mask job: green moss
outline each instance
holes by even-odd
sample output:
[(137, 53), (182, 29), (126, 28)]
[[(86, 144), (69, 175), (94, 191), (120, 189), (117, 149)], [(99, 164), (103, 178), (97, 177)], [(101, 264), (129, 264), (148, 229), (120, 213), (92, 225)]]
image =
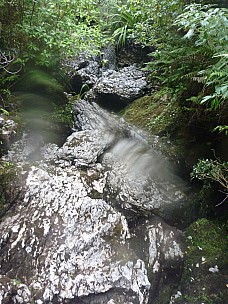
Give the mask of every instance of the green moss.
[(193, 263), (197, 262), (197, 261), (203, 254), (206, 259), (204, 264), (210, 266), (214, 266), (214, 262), (221, 267), (225, 265), (226, 261), (226, 252), (228, 248), (227, 239), (226, 237), (225, 228), (220, 225), (219, 227), (214, 223), (206, 219), (200, 219), (192, 224), (186, 231), (187, 249), (187, 262), (190, 266)]
[(225, 224), (218, 224), (203, 218), (195, 222), (189, 226), (185, 233), (186, 239), (185, 265), (180, 288), (182, 296), (175, 301), (175, 303), (196, 304), (202, 303), (207, 304), (220, 304), (227, 303), (228, 293), (226, 283), (227, 285), (227, 279), (226, 275), (227, 271), (227, 241), (226, 232), (227, 232)]
[(158, 111), (158, 106), (159, 106), (154, 100), (153, 96), (145, 96), (136, 100), (130, 105), (127, 108), (124, 113), (124, 117), (130, 122), (140, 127), (144, 128), (148, 128), (148, 123), (156, 111)]
[(16, 278), (12, 279), (13, 286), (14, 285), (18, 285), (23, 284), (21, 280), (19, 278)]
[(0, 161), (0, 210), (2, 209), (5, 203), (5, 195), (6, 187), (15, 179), (17, 172), (17, 171), (14, 165), (11, 163), (3, 161)]
[[(185, 159), (185, 154), (189, 155), (189, 148), (186, 154), (185, 147), (185, 142), (186, 134), (184, 130), (187, 124), (184, 122), (185, 116), (177, 101), (175, 101), (176, 97), (175, 93), (171, 90), (166, 88), (156, 92), (149, 96), (145, 96), (134, 101), (124, 112), (124, 116), (127, 121), (143, 129), (152, 135), (159, 135), (162, 146), (161, 148), (163, 153), (171, 159), (175, 160)], [(172, 145), (167, 144), (168, 139), (172, 139)], [(162, 143), (164, 139), (164, 143)]]
[(66, 125), (67, 126), (72, 127), (72, 106), (71, 102), (69, 102), (65, 105), (56, 105), (54, 106), (54, 110), (52, 116), (53, 121), (58, 123), (62, 123)]
[(175, 304), (199, 304), (203, 303), (204, 304), (222, 304), (226, 303), (223, 295), (221, 294), (213, 295), (213, 297), (210, 297), (210, 295), (205, 294), (205, 290), (199, 295), (194, 295), (190, 296), (186, 295), (181, 297), (175, 301)]
[(177, 123), (177, 116), (179, 116), (181, 109), (178, 104), (174, 100), (174, 95), (172, 90), (166, 88), (156, 92), (150, 96), (145, 96), (134, 101), (125, 111), (124, 115), (126, 120), (155, 134), (164, 133), (168, 132), (172, 125)]
[(158, 298), (153, 301), (153, 304), (168, 304), (170, 303), (170, 299), (173, 292), (173, 290), (170, 285), (166, 285), (162, 286), (162, 293), (161, 291), (158, 297)]

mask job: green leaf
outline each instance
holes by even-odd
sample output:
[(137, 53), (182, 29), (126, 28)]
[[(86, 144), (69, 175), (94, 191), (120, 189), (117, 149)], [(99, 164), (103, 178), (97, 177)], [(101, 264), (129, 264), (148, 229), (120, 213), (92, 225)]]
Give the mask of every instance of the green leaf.
[(208, 100), (212, 100), (210, 99), (214, 98), (214, 95), (208, 95), (202, 98), (204, 99), (201, 100), (201, 104), (202, 104), (208, 101)]

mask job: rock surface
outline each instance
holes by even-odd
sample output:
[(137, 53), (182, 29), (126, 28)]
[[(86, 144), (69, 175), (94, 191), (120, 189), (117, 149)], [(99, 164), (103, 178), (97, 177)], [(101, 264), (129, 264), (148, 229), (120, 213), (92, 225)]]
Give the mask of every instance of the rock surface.
[[(15, 121), (3, 115), (0, 115), (0, 140), (1, 150), (3, 150), (5, 152), (7, 151), (10, 145), (16, 134), (18, 127), (17, 123), (15, 123)], [(1, 154), (1, 151), (0, 152)]]
[(147, 90), (148, 92), (148, 84), (145, 71), (144, 73), (136, 64), (130, 63), (123, 67), (119, 68), (117, 64), (117, 56), (113, 46), (108, 45), (103, 51), (100, 56), (90, 56), (83, 54), (73, 60), (64, 63), (64, 66), (69, 69), (69, 74), (72, 90), (77, 94), (81, 95), (89, 91), (86, 95), (86, 99), (97, 102), (104, 108), (115, 110), (120, 110), (135, 99), (144, 95)]
[[(162, 218), (152, 214), (161, 206), (169, 208), (184, 195), (177, 180), (170, 181), (167, 171), (162, 172), (159, 166), (153, 173), (148, 167), (152, 160), (166, 162), (159, 153), (151, 152), (151, 148), (147, 147), (143, 135), (126, 125), (126, 123), (109, 114), (96, 105), (81, 100), (74, 108), (75, 118), (75, 131), (60, 148), (54, 144), (44, 146), (40, 145), (29, 154), (28, 143), (24, 138), (21, 143), (17, 143), (5, 159), (18, 162), (25, 177), (25, 198), (9, 210), (1, 220), (0, 225), (0, 303), (47, 303), (130, 304), (153, 303), (162, 293), (164, 287), (169, 286), (171, 296), (176, 286), (176, 280), (167, 280), (171, 275), (179, 278), (183, 257), (182, 232), (166, 224)], [(138, 157), (132, 162), (122, 156), (129, 153), (131, 149), (133, 159), (138, 152)], [(127, 148), (123, 154), (116, 153), (124, 141)], [(161, 192), (158, 186), (160, 181), (164, 182), (167, 175), (167, 184)], [(31, 154), (38, 153), (40, 158), (31, 159)], [(173, 191), (172, 184), (178, 189)], [(156, 177), (159, 170), (160, 176)]]
[(90, 88), (97, 82), (100, 75), (100, 62), (94, 59), (93, 58), (89, 59), (82, 57), (80, 57), (74, 62), (73, 67), (71, 63), (71, 69), (73, 69), (73, 72), (71, 72), (71, 80), (70, 80), (73, 91), (77, 94), (79, 94), (85, 85), (89, 87)]
[(111, 45), (107, 45), (101, 52), (100, 56), (95, 56), (89, 55), (85, 53), (80, 55), (77, 57), (70, 60), (66, 60), (62, 63), (67, 71), (68, 69), (68, 74), (73, 91), (77, 94), (81, 94), (83, 90), (83, 86), (87, 86), (87, 90), (93, 86), (99, 79), (104, 71), (109, 70), (117, 70), (117, 63), (115, 47)]
[(147, 87), (146, 74), (135, 66), (131, 65), (123, 68), (118, 71), (110, 70), (105, 71), (102, 76), (93, 88), (91, 94), (94, 100), (101, 104), (106, 108), (110, 107), (114, 104), (123, 104), (123, 106), (131, 102), (135, 99), (142, 96), (145, 92)]

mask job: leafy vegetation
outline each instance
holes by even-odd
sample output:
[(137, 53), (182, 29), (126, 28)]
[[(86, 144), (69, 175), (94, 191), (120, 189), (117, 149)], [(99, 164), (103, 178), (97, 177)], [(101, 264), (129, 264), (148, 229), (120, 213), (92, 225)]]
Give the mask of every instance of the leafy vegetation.
[(228, 162), (222, 161), (218, 159), (214, 160), (210, 159), (200, 159), (197, 164), (193, 167), (193, 172), (192, 170), (191, 176), (200, 180), (207, 180), (218, 183), (224, 192), (225, 196), (225, 198), (216, 206), (220, 205), (226, 201), (228, 197)]
[(221, 112), (224, 109), (227, 98), (227, 80), (228, 82), (227, 58), (226, 54), (227, 50), (228, 13), (226, 9), (211, 8), (210, 6), (204, 6), (197, 4), (193, 4), (185, 8), (185, 12), (179, 15), (173, 24), (174, 30), (178, 27), (179, 32), (175, 31), (169, 35), (167, 43), (160, 46), (155, 54), (152, 54), (154, 61), (148, 64), (148, 69), (152, 71), (152, 78), (157, 79), (160, 85), (165, 85), (179, 90), (184, 98), (199, 104), (207, 104), (208, 108), (212, 110), (217, 110)]
[(104, 40), (101, 30), (101, 20), (98, 18), (99, 14), (99, 1), (87, 0), (57, 0), (59, 1), (47, 0), (38, 1), (20, 0), (3, 0), (0, 4), (0, 98), (2, 102), (2, 108), (10, 108), (8, 101), (12, 91), (12, 87), (25, 69), (29, 66), (38, 67), (58, 74), (60, 69), (60, 61), (68, 57), (74, 56), (83, 51), (94, 53), (98, 52)]
[(183, 0), (177, 0), (168, 1), (164, 0), (128, 0), (126, 1), (116, 1), (116, 3), (110, 11), (110, 16), (107, 21), (107, 27), (115, 39), (118, 46), (123, 47), (125, 44), (127, 39), (132, 39), (138, 43), (142, 44), (143, 46), (148, 45), (154, 45), (161, 37), (163, 33), (164, 36), (175, 15), (177, 16), (183, 6)]
[[(212, 8), (209, 6), (204, 6), (197, 4), (193, 4), (185, 8), (186, 12), (180, 15), (174, 24), (187, 33), (184, 36), (185, 39), (192, 39), (196, 48), (201, 47), (204, 52), (208, 51), (211, 56), (208, 63), (205, 68), (192, 75), (194, 81), (199, 81), (204, 83), (203, 92), (203, 98), (201, 98), (200, 103), (204, 103), (208, 102), (211, 109), (217, 109), (218, 107), (222, 107), (223, 103), (227, 100), (228, 96), (228, 34), (228, 12), (226, 9)], [(211, 93), (210, 95), (206, 92)]]
[(21, 1), (19, 0), (9, 1), (3, 0), (1, 4), (2, 35), (1, 40), (4, 48), (16, 49), (20, 54), (24, 60), (35, 59), (37, 64), (50, 66), (54, 62), (49, 59), (56, 61), (61, 54), (68, 55), (74, 55), (80, 51), (97, 49), (101, 41), (101, 32), (99, 31), (98, 8), (98, 1), (61, 0), (55, 1), (50, 0), (36, 1)]

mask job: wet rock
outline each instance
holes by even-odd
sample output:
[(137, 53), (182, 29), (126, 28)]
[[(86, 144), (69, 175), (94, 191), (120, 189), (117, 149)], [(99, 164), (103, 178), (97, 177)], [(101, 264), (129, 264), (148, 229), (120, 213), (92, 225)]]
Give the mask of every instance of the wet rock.
[(118, 52), (117, 59), (119, 68), (131, 65), (136, 63), (141, 66), (147, 62), (151, 60), (151, 57), (147, 55), (155, 51), (155, 48), (150, 46), (143, 47), (142, 45), (138, 44), (133, 40), (127, 40), (126, 43), (125, 47), (120, 49)]
[(99, 56), (95, 56), (89, 55), (85, 53), (80, 55), (77, 57), (70, 60), (65, 60), (63, 63), (64, 68), (68, 71), (67, 73), (70, 79), (71, 86), (73, 91), (77, 94), (81, 94), (85, 92), (89, 89), (95, 84), (96, 84), (101, 77), (104, 71), (109, 70), (117, 70), (117, 61), (115, 48), (113, 45), (109, 44), (101, 50), (101, 54)]
[(102, 72), (106, 70), (117, 70), (117, 58), (115, 46), (111, 44), (110, 44), (103, 48), (103, 49), (101, 53), (101, 58)]
[(0, 155), (3, 151), (5, 153), (8, 151), (10, 144), (15, 137), (18, 127), (17, 123), (15, 123), (15, 121), (4, 116), (5, 115), (0, 115), (0, 136), (1, 148)]
[(115, 133), (115, 131), (118, 127), (118, 121), (114, 115), (109, 115), (109, 113), (108, 112), (104, 110), (95, 103), (94, 102), (90, 103), (89, 101), (84, 100), (80, 100), (80, 102), (75, 103), (73, 107), (74, 125), (74, 129), (78, 131), (83, 130), (92, 130), (109, 131)]
[(100, 130), (96, 130), (92, 131), (90, 130), (84, 131), (76, 132), (69, 136), (66, 142), (63, 147), (59, 149), (58, 154), (59, 159), (65, 159), (65, 161), (71, 164), (78, 166), (87, 166), (96, 163), (98, 159), (110, 145), (113, 139), (114, 139), (114, 135), (113, 135), (108, 132), (104, 132), (100, 138)]
[(107, 173), (107, 198), (112, 201), (124, 210), (129, 210), (128, 217), (134, 216), (134, 213), (146, 215), (153, 213), (160, 216), (172, 225), (180, 223), (184, 220), (177, 216), (178, 211), (189, 204), (185, 193), (186, 187), (185, 183), (175, 174), (173, 166), (157, 151), (133, 138), (121, 138), (103, 156), (102, 163), (105, 167), (110, 168)]
[(93, 199), (88, 196), (88, 192), (81, 178), (80, 173), (71, 167), (63, 169), (49, 165), (48, 170), (33, 167), (27, 178), (27, 192), (23, 203), (13, 214), (9, 214), (1, 223), (1, 263), (0, 273), (12, 278), (23, 278), (23, 282), (31, 290), (36, 301), (48, 302), (52, 303), (57, 296), (59, 304), (75, 297), (81, 297), (96, 293), (103, 293), (115, 288), (128, 292), (132, 292), (137, 299), (134, 303), (146, 303), (148, 292), (150, 286), (144, 262), (138, 258), (130, 248), (125, 244), (129, 234), (125, 218), (104, 201), (100, 199)]
[(99, 103), (99, 104), (108, 109), (118, 110), (124, 107), (135, 99), (142, 96), (145, 92), (147, 87), (146, 74), (143, 72), (134, 65), (122, 68), (118, 71), (110, 70), (105, 71), (102, 76), (99, 80), (95, 85), (92, 90), (87, 97), (88, 99), (92, 99)]
[(41, 158), (40, 154), (40, 150), (42, 146), (43, 148), (44, 142), (43, 138), (41, 135), (37, 134), (30, 135), (26, 133), (24, 133), (21, 138), (21, 139), (16, 142), (12, 145), (11, 145), (10, 149), (6, 155), (4, 155), (2, 159), (10, 162), (23, 164), (30, 160), (37, 160)]
[(25, 284), (21, 284), (19, 280), (16, 279), (12, 280), (6, 276), (4, 276), (0, 275), (0, 303), (4, 304), (13, 303), (19, 303), (24, 304), (28, 303), (29, 304), (32, 302), (31, 293), (28, 288)]
[[(172, 225), (182, 225), (186, 220), (182, 210), (192, 203), (187, 197), (187, 192), (188, 188), (185, 182), (175, 174), (175, 169), (171, 163), (165, 158), (159, 150), (156, 150), (146, 142), (144, 134), (126, 124), (122, 119), (112, 116), (95, 104), (91, 104), (85, 101), (75, 104), (74, 110), (75, 116), (75, 126), (81, 130), (94, 130), (93, 133), (98, 131), (104, 135), (99, 137), (100, 142), (105, 139), (106, 143), (103, 156), (101, 152), (100, 162), (106, 169), (107, 178), (105, 190), (106, 198), (113, 203), (116, 208), (121, 208), (122, 212), (126, 211), (126, 216), (130, 218), (136, 214), (149, 215), (153, 213), (160, 216)], [(182, 212), (183, 218), (179, 218), (179, 212)], [(97, 143), (97, 136), (95, 136), (95, 140)], [(192, 217), (188, 215), (188, 220)], [(92, 117), (91, 121), (88, 117)]]
[(68, 76), (70, 77), (70, 81), (73, 91), (77, 94), (82, 93), (83, 89), (83, 86), (88, 86), (88, 88), (87, 89), (92, 87), (97, 81), (100, 76), (100, 72), (101, 64), (100, 58), (95, 56), (89, 56), (85, 54), (82, 54), (76, 58), (72, 60), (67, 60), (63, 63), (64, 67), (68, 70)]
[(154, 216), (144, 221), (141, 219), (133, 223), (132, 223), (130, 231), (132, 236), (131, 241), (132, 246), (140, 258), (143, 254), (143, 258), (147, 266), (149, 279), (154, 284), (151, 284), (150, 296), (149, 303), (166, 303), (164, 293), (169, 299), (177, 288), (180, 280), (183, 267), (184, 250), (183, 241), (183, 235), (181, 231), (168, 225), (160, 218), (156, 216)]
[(68, 75), (70, 79), (72, 89), (76, 94), (85, 95), (87, 100), (96, 101), (105, 108), (115, 111), (119, 111), (135, 99), (144, 95), (148, 89), (149, 85), (146, 78), (147, 74), (140, 69), (132, 62), (127, 62), (124, 66), (119, 69), (117, 62), (117, 57), (115, 47), (112, 45), (107, 45), (101, 52), (100, 56), (90, 56), (87, 54), (82, 54), (73, 60), (65, 61), (63, 64), (68, 71)]

